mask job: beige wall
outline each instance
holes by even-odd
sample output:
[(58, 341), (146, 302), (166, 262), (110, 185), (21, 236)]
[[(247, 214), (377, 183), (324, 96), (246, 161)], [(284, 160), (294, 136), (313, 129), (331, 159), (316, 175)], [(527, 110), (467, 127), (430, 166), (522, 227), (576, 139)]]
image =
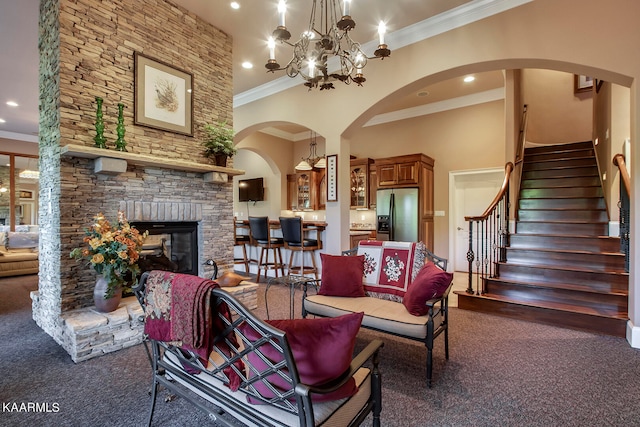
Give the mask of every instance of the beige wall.
[(574, 74), (542, 69), (526, 69), (521, 72), (522, 84), (522, 103), (528, 105), (528, 114), (527, 141), (537, 144), (549, 144), (590, 141), (592, 136), (592, 92), (586, 92), (574, 93)]
[[(357, 157), (381, 158), (406, 154), (423, 153), (435, 159), (434, 171), (435, 179), (434, 198), (435, 210), (444, 211), (446, 216), (435, 218), (434, 228), (436, 253), (448, 254), (448, 211), (449, 201), (448, 176), (450, 171), (477, 168), (503, 167), (506, 161), (504, 155), (504, 101), (495, 101), (469, 107), (373, 126), (364, 127), (351, 139), (351, 154)], [(260, 133), (255, 133), (240, 143), (237, 147), (262, 146), (261, 152), (282, 168), (281, 176), (284, 182), (287, 173), (293, 173), (293, 167), (301, 158), (309, 155), (308, 141), (291, 142)], [(246, 176), (270, 176), (274, 178), (278, 172), (270, 169), (267, 161), (261, 162), (242, 154), (242, 148), (235, 160), (235, 166), (248, 172)], [(274, 201), (268, 203), (270, 216), (277, 216)], [(286, 156), (286, 149), (294, 153), (289, 163), (279, 161)], [(280, 198), (282, 209), (286, 209), (286, 186)], [(319, 138), (318, 153), (324, 154), (324, 142)], [(266, 212), (264, 202), (259, 207), (261, 212)], [(241, 205), (237, 211), (246, 211), (246, 207)], [(270, 191), (271, 197), (277, 197)]]
[(445, 211), (445, 217), (434, 217), (434, 251), (439, 254), (448, 254), (449, 189), (448, 185), (449, 171), (493, 167), (502, 168), (505, 162), (504, 151), (505, 134), (504, 129), (504, 101), (495, 101), (488, 103), (390, 123), (383, 125), (364, 127), (351, 140), (351, 153), (359, 157), (366, 156), (376, 158), (395, 156), (404, 154), (423, 153), (434, 159), (434, 207), (436, 211)]
[[(612, 160), (613, 156), (619, 153), (625, 154), (623, 150), (624, 141), (630, 138), (631, 132), (630, 127), (630, 123), (627, 119), (630, 115), (630, 89), (625, 87), (613, 84), (611, 88), (611, 120), (610, 143), (610, 153), (609, 160), (607, 164), (607, 179), (604, 184), (610, 189), (609, 209), (610, 215), (612, 221), (619, 221), (619, 210), (617, 206), (619, 191), (619, 173), (617, 168), (613, 165)], [(629, 173), (631, 169), (631, 160), (628, 155), (625, 161)]]

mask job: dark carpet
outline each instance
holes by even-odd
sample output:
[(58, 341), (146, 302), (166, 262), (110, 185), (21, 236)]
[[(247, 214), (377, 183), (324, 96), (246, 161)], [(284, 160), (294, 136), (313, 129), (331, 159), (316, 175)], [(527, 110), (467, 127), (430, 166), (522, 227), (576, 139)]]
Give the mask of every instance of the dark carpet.
[[(419, 343), (365, 330), (360, 331), (357, 347), (361, 348), (373, 337), (384, 339), (380, 365), (383, 376), (382, 426), (640, 426), (640, 350), (634, 349), (623, 339), (519, 321), (452, 308), (450, 319), (450, 360), (445, 361), (442, 340), (438, 338), (434, 355), (434, 387), (427, 390), (425, 383), (425, 348)], [(38, 327), (31, 318), (29, 291), (37, 289), (37, 276), (0, 279), (0, 420), (0, 426), (140, 426), (145, 424), (149, 408), (150, 367), (142, 345), (76, 364), (57, 343)], [(153, 426), (185, 426), (212, 425), (204, 415), (179, 399), (166, 403), (162, 392), (156, 410)], [(273, 286), (268, 293), (271, 318), (288, 316), (288, 289)], [(258, 316), (264, 317), (264, 285), (260, 286)], [(18, 411), (30, 405), (38, 405), (37, 411)], [(300, 312), (299, 291), (296, 295), (296, 311)]]

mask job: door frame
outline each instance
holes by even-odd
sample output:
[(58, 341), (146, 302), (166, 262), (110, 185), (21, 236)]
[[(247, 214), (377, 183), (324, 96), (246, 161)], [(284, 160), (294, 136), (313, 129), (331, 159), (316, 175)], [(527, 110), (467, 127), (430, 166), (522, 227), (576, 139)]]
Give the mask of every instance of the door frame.
[(470, 175), (480, 177), (490, 174), (502, 173), (502, 180), (504, 180), (504, 167), (497, 167), (495, 168), (491, 168), (475, 169), (450, 171), (449, 175), (449, 249), (448, 259), (452, 261), (452, 270), (455, 270), (455, 257), (456, 239), (457, 235), (456, 230), (456, 220), (455, 215), (457, 206), (456, 205), (456, 199), (455, 194), (461, 181), (460, 177), (464, 176), (467, 180)]

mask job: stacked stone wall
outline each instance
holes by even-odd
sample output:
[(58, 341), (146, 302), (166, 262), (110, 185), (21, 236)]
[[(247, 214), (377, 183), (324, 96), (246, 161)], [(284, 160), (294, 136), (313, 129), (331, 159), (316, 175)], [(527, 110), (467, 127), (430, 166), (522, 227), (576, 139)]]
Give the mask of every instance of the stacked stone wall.
[[(125, 138), (128, 152), (148, 155), (168, 160), (179, 159), (199, 163), (208, 163), (201, 153), (202, 128), (204, 124), (222, 120), (232, 123), (232, 42), (231, 37), (168, 0), (42, 0), (40, 7), (40, 190), (40, 285), (34, 304), (34, 319), (48, 333), (61, 343), (64, 324), (60, 313), (91, 306), (95, 275), (89, 268), (68, 257), (71, 249), (81, 245), (85, 227), (89, 226), (93, 216), (100, 212), (114, 219), (121, 203), (140, 201), (159, 203), (174, 202), (199, 205), (200, 259), (213, 258), (224, 268), (232, 265), (233, 233), (232, 183), (205, 183), (202, 174), (162, 168), (150, 168), (129, 164), (126, 172), (118, 175), (102, 175), (93, 173), (93, 160), (61, 155), (61, 147), (70, 144), (93, 146), (95, 133), (96, 95), (104, 99), (103, 109), (108, 156), (116, 141), (117, 103), (124, 103)], [(193, 75), (193, 137), (134, 124), (134, 52), (138, 52)]]

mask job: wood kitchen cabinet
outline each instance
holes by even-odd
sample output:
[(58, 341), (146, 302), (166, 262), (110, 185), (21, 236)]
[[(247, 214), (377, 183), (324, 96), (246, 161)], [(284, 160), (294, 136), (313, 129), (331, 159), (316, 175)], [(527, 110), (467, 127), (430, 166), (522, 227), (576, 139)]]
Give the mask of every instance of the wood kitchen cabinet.
[(414, 155), (410, 155), (393, 157), (380, 159), (375, 160), (379, 188), (388, 187), (414, 186), (419, 184), (421, 167), (425, 165), (433, 168), (433, 159), (423, 154), (418, 154)]
[(350, 205), (351, 209), (369, 209), (370, 194), (369, 190), (370, 186), (369, 182), (371, 165), (373, 164), (373, 160), (368, 158), (363, 158), (359, 159), (352, 159), (350, 163)]
[(433, 172), (434, 160), (424, 154), (416, 154), (377, 159), (375, 161), (375, 167), (377, 174), (377, 188), (419, 188), (418, 212), (419, 222), (418, 228), (419, 240), (423, 241), (429, 250), (433, 250), (434, 232), (434, 176)]
[(325, 209), (326, 205), (326, 193), (325, 170), (318, 171), (305, 171), (287, 175), (287, 206), (289, 210), (316, 210)]
[(373, 238), (371, 232), (367, 231), (361, 231), (359, 232), (351, 232), (350, 235), (350, 248), (357, 248), (360, 241), (367, 240), (372, 240)]
[(378, 187), (377, 182), (378, 182), (377, 177), (377, 173), (375, 165), (371, 165), (369, 173), (369, 183), (368, 181), (369, 189), (369, 208), (375, 210), (377, 202), (377, 191)]

